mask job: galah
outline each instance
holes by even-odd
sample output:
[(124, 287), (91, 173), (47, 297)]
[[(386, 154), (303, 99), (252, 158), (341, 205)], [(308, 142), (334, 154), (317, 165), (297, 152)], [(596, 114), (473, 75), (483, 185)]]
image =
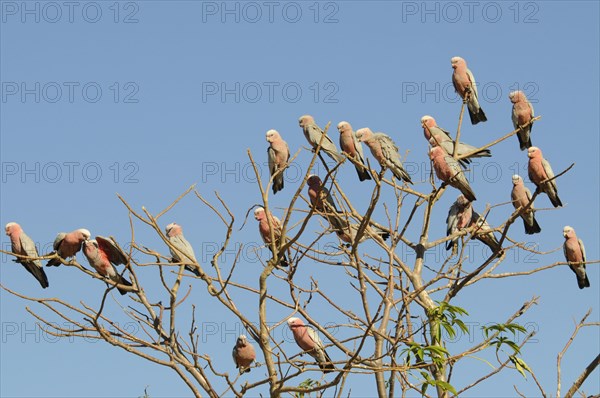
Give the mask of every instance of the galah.
[(470, 227), (474, 227), (473, 232), (473, 236), (478, 240), (485, 244), (491, 249), (494, 254), (502, 250), (501, 246), (490, 226), (487, 222), (485, 218), (478, 214), (477, 212), (473, 211)]
[(452, 80), (455, 90), (464, 101), (467, 93), (470, 93), (467, 104), (468, 109), (471, 122), (474, 125), (478, 123), (487, 121), (486, 116), (481, 107), (478, 100), (478, 93), (475, 79), (471, 71), (467, 67), (466, 61), (460, 57), (451, 57), (451, 63), (453, 70)]
[(429, 156), (433, 163), (433, 167), (438, 178), (453, 187), (461, 191), (462, 194), (470, 201), (476, 200), (475, 195), (458, 162), (451, 156), (447, 154), (445, 150), (438, 146), (430, 148)]
[(42, 265), (39, 259), (32, 259), (39, 257), (37, 249), (33, 241), (23, 230), (20, 225), (15, 222), (10, 222), (6, 224), (5, 229), (6, 235), (11, 239), (11, 251), (16, 254), (33, 258), (31, 259), (19, 258), (17, 257), (14, 261), (21, 264), (25, 269), (35, 277), (43, 288), (47, 288), (49, 285), (48, 279), (45, 273)]
[(534, 117), (534, 110), (532, 105), (528, 100), (523, 91), (518, 90), (509, 93), (509, 100), (513, 103), (512, 112), (512, 120), (515, 131), (518, 128), (517, 136), (519, 141), (520, 149), (524, 150), (532, 146), (530, 135), (532, 127), (531, 123), (525, 127), (521, 127), (530, 122)]
[(284, 188), (284, 176), (283, 169), (285, 168), (290, 157), (290, 153), (288, 145), (281, 137), (281, 135), (275, 130), (272, 129), (266, 132), (266, 140), (271, 144), (267, 150), (268, 154), (268, 163), (271, 177), (278, 172), (280, 173), (273, 179), (272, 191), (275, 194)]
[[(438, 126), (435, 119), (432, 116), (426, 115), (421, 118), (421, 121), (425, 138), (430, 142), (432, 138), (437, 145), (434, 146), (441, 146), (448, 154), (452, 156), (454, 150), (455, 142), (451, 137), (449, 132), (443, 129)], [(470, 158), (491, 157), (491, 151), (488, 149), (484, 149), (474, 153), (468, 157), (460, 160), (461, 165), (465, 166), (470, 163)], [(478, 148), (463, 142), (459, 142), (457, 153), (458, 157), (477, 150)]]
[(311, 204), (316, 211), (330, 223), (332, 229), (342, 234), (345, 229), (348, 225), (348, 222), (343, 212), (338, 209), (329, 190), (324, 186), (319, 176), (315, 175), (310, 175), (307, 181), (308, 189), (308, 194)]
[(177, 250), (175, 250), (169, 246), (171, 257), (170, 263), (185, 263), (185, 269), (193, 273), (197, 276), (201, 276), (193, 248), (189, 242), (185, 238), (182, 232), (182, 227), (174, 222), (166, 226), (166, 235), (170, 243)]
[(369, 148), (374, 158), (378, 161), (382, 168), (389, 168), (398, 180), (402, 180), (408, 183), (412, 184), (410, 176), (404, 168), (400, 158), (399, 150), (391, 138), (387, 135), (383, 133), (373, 133), (370, 128), (362, 128), (356, 131), (356, 136), (359, 142), (364, 142)]
[[(110, 239), (100, 236), (96, 236), (95, 240), (87, 240), (83, 242), (83, 252), (89, 263), (100, 275), (116, 283), (128, 286), (132, 286), (131, 282), (127, 280), (119, 274), (115, 266), (121, 264), (127, 264), (128, 259), (125, 253)], [(128, 294), (127, 290), (117, 288), (121, 295)]]
[(291, 330), (295, 340), (299, 347), (315, 359), (323, 373), (328, 373), (334, 370), (335, 368), (330, 358), (324, 348), (324, 346), (316, 331), (310, 327), (305, 325), (301, 319), (295, 317), (291, 317), (287, 321), (288, 326)]
[(233, 360), (236, 366), (239, 371), (240, 375), (246, 372), (250, 372), (250, 367), (252, 363), (256, 359), (256, 355), (254, 347), (249, 342), (246, 336), (242, 334), (237, 338), (235, 346), (233, 347), (232, 354)]
[(371, 180), (371, 177), (365, 163), (362, 145), (356, 137), (356, 134), (349, 123), (343, 120), (342, 122), (338, 123), (337, 127), (340, 134), (340, 141), (339, 141), (341, 150), (356, 162), (355, 167), (357, 173), (360, 181)]
[(563, 245), (563, 249), (566, 261), (568, 262), (571, 269), (576, 275), (578, 286), (581, 290), (586, 287), (590, 287), (590, 283), (586, 273), (586, 267), (585, 263), (586, 259), (585, 248), (582, 240), (578, 238), (573, 228), (569, 226), (565, 226), (563, 230), (563, 234), (565, 241)]
[(543, 192), (547, 194), (551, 202), (554, 207), (561, 207), (563, 204), (558, 196), (556, 180), (542, 182), (555, 176), (550, 165), (543, 157), (542, 151), (537, 147), (533, 146), (528, 149), (528, 155), (529, 159), (528, 166), (528, 171), (529, 179)]
[[(328, 154), (333, 160), (339, 163), (344, 160), (344, 157), (338, 152), (336, 147), (330, 137), (326, 135), (323, 131), (315, 122), (314, 118), (309, 115), (304, 115), (299, 118), (299, 125), (303, 130), (305, 137), (315, 151), (320, 141), (321, 143), (321, 150)], [(324, 134), (325, 136), (321, 141), (321, 138)]]
[[(333, 228), (337, 236), (343, 241), (349, 244), (353, 244), (356, 239), (357, 234), (359, 229), (359, 224), (355, 223), (350, 223), (346, 220), (342, 219), (342, 222), (338, 228)], [(358, 243), (362, 243), (364, 241), (373, 237), (373, 235), (379, 235), (383, 240), (387, 240), (390, 235), (387, 231), (375, 226), (367, 226), (360, 239)]]
[[(468, 227), (471, 222), (473, 212), (472, 203), (461, 194), (458, 197), (449, 210), (446, 221), (447, 227), (447, 236), (449, 236)], [(458, 236), (446, 242), (446, 249), (448, 250), (452, 248), (453, 251), (457, 248)]]
[[(91, 237), (90, 232), (86, 229), (80, 229), (67, 233), (62, 232), (58, 234), (53, 243), (53, 248), (60, 257), (65, 260), (71, 257), (74, 257), (81, 248), (83, 242)], [(49, 261), (45, 266), (59, 266), (62, 262), (58, 259), (54, 258)]]
[[(525, 186), (522, 178), (518, 175), (513, 175), (512, 179), (513, 187), (511, 193), (511, 198), (514, 208), (517, 209), (520, 207), (523, 209), (531, 202), (532, 195), (529, 189)], [(521, 210), (519, 214), (523, 221), (526, 234), (533, 234), (541, 232), (541, 228), (535, 219), (533, 202), (528, 210)]]
[[(271, 242), (271, 229), (269, 221), (273, 227), (273, 235), (275, 239), (274, 245), (278, 246), (281, 239), (281, 229), (282, 227), (280, 219), (270, 213), (268, 218), (267, 213), (264, 208), (258, 207), (254, 212), (254, 217), (259, 223), (259, 232), (263, 241), (272, 253)], [(282, 267), (286, 267), (290, 264), (284, 252), (282, 255), (279, 265)]]

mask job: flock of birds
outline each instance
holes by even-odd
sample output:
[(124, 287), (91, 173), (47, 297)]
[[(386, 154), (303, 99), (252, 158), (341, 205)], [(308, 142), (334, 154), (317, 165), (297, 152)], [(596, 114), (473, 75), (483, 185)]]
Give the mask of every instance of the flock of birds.
[[(463, 171), (473, 157), (491, 157), (489, 149), (480, 149), (462, 142), (456, 143), (448, 132), (437, 125), (433, 117), (426, 115), (421, 118), (424, 134), (431, 147), (429, 154), (436, 176), (445, 183), (459, 190), (461, 194), (450, 208), (446, 222), (448, 237), (461, 230), (473, 227), (473, 236), (486, 244), (495, 253), (501, 252), (502, 248), (484, 217), (473, 210), (472, 202), (477, 199)], [(340, 153), (331, 139), (316, 123), (311, 115), (299, 117), (299, 125), (312, 148), (325, 153), (338, 164), (347, 158), (353, 163), (360, 181), (371, 180), (370, 170), (366, 166), (362, 143), (368, 147), (384, 171), (389, 168), (397, 179), (412, 185), (411, 177), (403, 167), (398, 148), (390, 136), (363, 128), (354, 131), (348, 122), (343, 121), (338, 124)], [(118, 284), (117, 288), (121, 294), (130, 293), (132, 285), (114, 266), (128, 263), (128, 257), (113, 239), (97, 236), (93, 240), (88, 229), (79, 229), (68, 233), (60, 232), (53, 243), (55, 257), (48, 261), (47, 266), (58, 266), (82, 249), (89, 263), (101, 276)], [(508, 95), (512, 104), (512, 119), (521, 150), (527, 150), (529, 178), (539, 190), (547, 195), (554, 207), (562, 207), (552, 169), (539, 148), (532, 146), (530, 135), (534, 116), (533, 107), (522, 91), (513, 91)], [(337, 207), (330, 193), (318, 176), (312, 175), (307, 179), (308, 193), (312, 207), (327, 220), (331, 228), (343, 242), (351, 244), (356, 240), (359, 225), (351, 223)], [(16, 256), (15, 261), (23, 265), (39, 282), (44, 289), (49, 283), (33, 240), (27, 236), (19, 224), (11, 222), (5, 226), (6, 234), (10, 237), (12, 251)], [(453, 70), (452, 81), (457, 92), (466, 104), (472, 125), (488, 120), (479, 103), (475, 80), (464, 59), (455, 56), (451, 60)], [(287, 322), (299, 347), (313, 357), (325, 373), (332, 371), (334, 367), (317, 333), (298, 318), (289, 318)], [(284, 171), (290, 159), (289, 147), (276, 130), (268, 130), (265, 138), (269, 142), (268, 157), (274, 195), (284, 188)], [(584, 245), (571, 226), (565, 226), (563, 230), (564, 242), (563, 247), (565, 259), (575, 274), (580, 289), (590, 286), (585, 267), (586, 258)], [(181, 226), (172, 222), (165, 228), (173, 263), (185, 264), (187, 270), (200, 277), (200, 272), (193, 248), (183, 235)], [(520, 176), (514, 174), (511, 196), (513, 204), (523, 221), (526, 235), (542, 232), (535, 216), (531, 193)], [(274, 238), (277, 248), (281, 239), (281, 220), (259, 206), (254, 212), (262, 240), (271, 251)], [(233, 349), (233, 359), (241, 374), (248, 371), (256, 357), (255, 351), (245, 335), (240, 335)], [(384, 240), (389, 239), (389, 232), (370, 225), (360, 237), (360, 242), (377, 235)], [(458, 243), (458, 237), (448, 240), (446, 248), (455, 250)], [(279, 266), (286, 267), (290, 264), (285, 254), (281, 252)]]

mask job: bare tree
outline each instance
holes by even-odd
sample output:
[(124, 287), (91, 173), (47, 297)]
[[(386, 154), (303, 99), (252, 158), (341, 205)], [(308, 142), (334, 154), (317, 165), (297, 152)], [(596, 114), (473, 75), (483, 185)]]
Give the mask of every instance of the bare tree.
[[(545, 254), (511, 238), (509, 232), (522, 211), (527, 211), (531, 205), (512, 211), (503, 223), (487, 230), (477, 223), (443, 237), (430, 238), (433, 210), (447, 190), (447, 184), (436, 184), (433, 174), (414, 188), (385, 177), (386, 169), (378, 171), (368, 168), (373, 178), (368, 209), (362, 211), (355, 206), (336, 178), (339, 166), (346, 161), (365, 167), (350, 158), (329, 168), (322, 157), (318, 144), (301, 182), (284, 210), (281, 226), (281, 239), (275, 239), (273, 219), (267, 216), (272, 236), (269, 244), (272, 257), (262, 264), (262, 271), (254, 283), (241, 282), (236, 276), (242, 249), (241, 245), (233, 262), (222, 262), (221, 257), (234, 238), (240, 218), (216, 192), (212, 202), (193, 186), (157, 214), (133, 208), (124, 197), (118, 197), (129, 212), (131, 245), (122, 274), (132, 281), (132, 286), (122, 285), (103, 277), (73, 260), (67, 261), (56, 254), (44, 255), (43, 259), (55, 258), (66, 266), (105, 282), (107, 286), (99, 306), (93, 307), (82, 302), (72, 303), (56, 298), (29, 297), (3, 286), (10, 293), (36, 305), (26, 308), (47, 334), (63, 338), (96, 339), (173, 370), (196, 396), (255, 395), (267, 388), (270, 396), (351, 396), (350, 379), (356, 375), (372, 375), (373, 389), (379, 397), (416, 395), (444, 397), (459, 396), (508, 369), (514, 369), (524, 376), (529, 373), (543, 396), (548, 396), (521, 354), (521, 348), (535, 333), (530, 333), (518, 344), (514, 336), (527, 330), (517, 322), (539, 299), (534, 296), (519, 308), (508, 309), (505, 317), (484, 328), (483, 335), (467, 348), (454, 353), (446, 342), (459, 333), (470, 333), (464, 322), (468, 309), (451, 304), (465, 290), (486, 279), (502, 285), (502, 279), (534, 274), (568, 264), (560, 261), (528, 270), (500, 272), (508, 250), (521, 250), (543, 258)], [(136, 239), (140, 228), (153, 230), (171, 252), (180, 250), (170, 242), (161, 227), (162, 219), (184, 196), (194, 196), (214, 214), (213, 230), (222, 230), (225, 242), (209, 264), (193, 263), (197, 276), (186, 271), (186, 262), (176, 263), (161, 249), (147, 247)], [(256, 381), (248, 382), (232, 368), (215, 367), (210, 346), (202, 346), (198, 336), (196, 306), (191, 304), (190, 322), (180, 322), (182, 309), (192, 290), (205, 290), (211, 303), (236, 317), (257, 345), (259, 354), (252, 371), (265, 374)], [(311, 357), (283, 342), (275, 333), (291, 315), (302, 317), (322, 338), (335, 366), (331, 377), (314, 380), (305, 376), (308, 371), (321, 372)], [(335, 289), (324, 288), (315, 277), (308, 284), (294, 279), (300, 266), (310, 259), (322, 267), (335, 267), (344, 278), (336, 282), (353, 299), (341, 301)], [(303, 193), (311, 170), (318, 161), (329, 171), (322, 179), (332, 194), (340, 213), (328, 207), (317, 209)], [(466, 385), (455, 385), (452, 379), (453, 371), (463, 360), (484, 352), (496, 358), (491, 370)], [(465, 266), (468, 259), (466, 247), (474, 239), (482, 239), (495, 233), (499, 247), (472, 270)], [(247, 151), (255, 172), (262, 205), (267, 212), (272, 211), (269, 192), (276, 174), (264, 182), (252, 153)], [(424, 253), (443, 247), (451, 240), (459, 240), (462, 244), (450, 257), (438, 264), (427, 264)], [(243, 313), (235, 303), (240, 294), (251, 295), (258, 303), (258, 313)], [(565, 396), (570, 398), (598, 365), (598, 356), (582, 372)], [(123, 313), (138, 325), (142, 333), (132, 333), (111, 318), (115, 311)], [(321, 244), (331, 232), (347, 232), (351, 239), (334, 247)], [(581, 327), (599, 325), (586, 323), (588, 312), (559, 356), (557, 397), (561, 391), (561, 358)], [(145, 291), (142, 274), (159, 278), (162, 291)], [(312, 315), (314, 305), (325, 306), (334, 314), (327, 322)], [(539, 116), (529, 123), (475, 150), (490, 148), (538, 120)], [(359, 252), (359, 243), (366, 239), (374, 241), (373, 249), (366, 255)], [(284, 284), (289, 292), (285, 295), (273, 295), (268, 288), (274, 284)], [(120, 301), (108, 299), (116, 287), (129, 293)], [(310, 229), (309, 221), (316, 217), (323, 227), (315, 236)], [(376, 209), (388, 215), (384, 223), (378, 222), (371, 217)], [(382, 202), (381, 193), (385, 190), (393, 193), (394, 203)], [(455, 140), (458, 145), (464, 109), (463, 102)], [(273, 308), (288, 313), (273, 323)], [(407, 261), (399, 252), (414, 251), (414, 261)], [(458, 155), (456, 148), (451, 156), (462, 161), (473, 153)], [(483, 218), (496, 207), (508, 204), (500, 203), (484, 210)], [(284, 255), (289, 259), (289, 268), (279, 266)], [(31, 258), (8, 252), (19, 260)], [(560, 179), (572, 166), (554, 176)], [(386, 240), (374, 230), (390, 235)]]

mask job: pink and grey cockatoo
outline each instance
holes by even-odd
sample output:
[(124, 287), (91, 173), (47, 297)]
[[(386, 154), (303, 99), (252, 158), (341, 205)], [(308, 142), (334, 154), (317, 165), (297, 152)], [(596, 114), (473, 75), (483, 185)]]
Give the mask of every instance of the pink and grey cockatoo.
[(334, 370), (335, 368), (330, 358), (324, 348), (324, 346), (316, 331), (310, 327), (305, 325), (301, 319), (295, 317), (291, 317), (287, 321), (288, 326), (292, 332), (295, 340), (299, 347), (315, 359), (323, 373), (328, 373)]
[(438, 178), (453, 187), (457, 189), (470, 201), (476, 200), (475, 195), (458, 162), (451, 156), (447, 154), (445, 150), (438, 146), (430, 148), (429, 155), (433, 163), (433, 167)]
[(285, 168), (290, 157), (290, 153), (288, 145), (281, 137), (281, 135), (275, 130), (272, 129), (266, 132), (266, 140), (271, 144), (267, 150), (268, 154), (268, 163), (271, 177), (278, 172), (280, 173), (273, 179), (272, 191), (275, 194), (284, 188), (284, 176), (283, 169)]
[(470, 227), (474, 227), (473, 232), (473, 236), (478, 240), (487, 245), (492, 251), (494, 253), (500, 252), (502, 248), (499, 242), (495, 236), (490, 225), (487, 223), (486, 219), (473, 210), (472, 215)]
[(586, 273), (586, 267), (585, 263), (586, 259), (585, 248), (582, 240), (578, 238), (573, 228), (569, 226), (565, 226), (563, 230), (563, 236), (565, 237), (565, 241), (563, 245), (563, 249), (566, 261), (568, 262), (571, 269), (576, 274), (578, 286), (581, 290), (586, 287), (590, 287), (590, 283)]
[[(513, 175), (512, 179), (513, 187), (511, 193), (511, 198), (514, 208), (517, 209), (520, 207), (524, 209), (530, 202), (532, 195), (529, 189), (525, 186), (522, 178), (518, 175)], [(530, 208), (526, 210), (521, 210), (519, 214), (523, 221), (526, 234), (533, 234), (541, 232), (541, 228), (535, 219), (533, 203), (532, 203)]]
[(451, 63), (453, 70), (452, 80), (455, 90), (464, 101), (466, 94), (470, 93), (467, 104), (471, 122), (474, 125), (478, 123), (487, 121), (486, 116), (481, 107), (478, 100), (478, 93), (475, 79), (471, 71), (467, 67), (466, 61), (460, 57), (451, 57)]
[[(461, 194), (457, 198), (449, 210), (446, 221), (447, 225), (447, 237), (470, 226), (473, 212), (472, 203)], [(458, 237), (456, 237), (446, 242), (446, 249), (448, 250), (452, 248), (453, 252), (457, 249)]]
[(528, 148), (528, 158), (529, 156), (528, 171), (529, 179), (543, 192), (547, 194), (551, 202), (554, 207), (561, 207), (563, 204), (558, 196), (556, 180), (542, 182), (555, 176), (550, 165), (543, 157), (542, 151), (537, 147), (531, 146), (533, 147)]
[(177, 250), (170, 247), (170, 253), (173, 258), (169, 261), (172, 263), (184, 263), (187, 270), (193, 273), (197, 276), (201, 276), (198, 267), (193, 247), (191, 245), (185, 238), (182, 232), (182, 227), (178, 224), (174, 222), (166, 226), (166, 235), (169, 241)]
[[(303, 130), (303, 132), (307, 140), (313, 149), (317, 149), (320, 141), (321, 143), (321, 150), (328, 154), (333, 160), (339, 163), (345, 159), (337, 150), (335, 145), (331, 139), (315, 122), (313, 117), (309, 115), (304, 115), (299, 118), (299, 125)], [(321, 138), (324, 134), (326, 136), (321, 140)]]
[[(132, 286), (131, 282), (127, 280), (119, 274), (115, 266), (121, 264), (127, 264), (128, 260), (127, 255), (110, 239), (100, 236), (96, 236), (95, 240), (87, 240), (83, 242), (83, 252), (89, 263), (100, 275), (114, 282), (127, 286)], [(127, 290), (116, 287), (121, 295), (128, 294)]]
[(349, 123), (343, 120), (342, 122), (338, 123), (337, 127), (340, 134), (340, 147), (343, 153), (345, 153), (356, 162), (355, 167), (357, 173), (360, 181), (371, 180), (371, 177), (365, 163), (362, 145), (356, 137), (356, 134)]
[[(432, 116), (426, 115), (421, 118), (421, 121), (425, 138), (430, 142), (433, 136), (436, 146), (441, 146), (451, 157), (453, 154), (455, 143), (449, 132), (443, 129), (438, 126), (435, 119)], [(465, 166), (470, 163), (470, 158), (491, 157), (491, 151), (488, 149), (484, 149), (474, 153), (468, 157), (460, 160), (461, 165)], [(463, 142), (459, 142), (457, 153), (458, 157), (474, 151), (478, 148)]]
[(252, 363), (256, 359), (256, 355), (254, 347), (250, 343), (245, 335), (242, 334), (237, 338), (235, 346), (233, 347), (232, 354), (233, 360), (236, 366), (239, 371), (240, 375), (246, 372), (250, 372), (250, 367)]
[[(254, 212), (254, 217), (259, 223), (259, 232), (263, 241), (272, 253), (271, 242), (272, 242), (271, 235), (271, 224), (273, 227), (273, 235), (275, 240), (274, 244), (278, 246), (281, 239), (281, 232), (282, 225), (280, 219), (270, 213), (268, 218), (267, 213), (263, 207), (258, 207)], [(287, 267), (289, 263), (285, 253), (280, 253), (281, 257), (279, 265), (282, 267)]]
[(6, 235), (11, 239), (11, 251), (16, 254), (31, 257), (31, 259), (19, 258), (17, 257), (14, 261), (21, 264), (25, 269), (35, 277), (43, 288), (47, 288), (49, 286), (48, 279), (45, 273), (42, 265), (39, 259), (32, 259), (40, 257), (39, 256), (37, 249), (32, 239), (27, 235), (24, 232), (20, 225), (15, 222), (10, 222), (6, 224), (5, 229)]
[(364, 142), (369, 148), (374, 158), (378, 161), (382, 168), (389, 168), (397, 179), (402, 180), (408, 183), (412, 184), (410, 176), (404, 168), (400, 158), (399, 150), (392, 139), (387, 135), (383, 133), (373, 133), (370, 128), (362, 128), (356, 131), (356, 136), (359, 142)]
[[(53, 248), (58, 255), (63, 259), (67, 259), (75, 256), (77, 252), (81, 249), (82, 243), (90, 238), (91, 234), (87, 229), (79, 229), (68, 233), (61, 232), (57, 236), (53, 244)], [(51, 259), (45, 266), (59, 266), (61, 263), (59, 259)]]
[(534, 110), (532, 105), (528, 100), (523, 91), (518, 90), (509, 93), (509, 100), (513, 103), (512, 112), (512, 121), (515, 130), (520, 128), (519, 132), (516, 134), (519, 141), (520, 149), (524, 150), (532, 146), (530, 135), (532, 127), (531, 124), (523, 128), (520, 127), (530, 122), (534, 117)]
[(348, 225), (348, 222), (344, 216), (344, 212), (340, 211), (337, 207), (330, 192), (323, 184), (319, 176), (315, 175), (310, 175), (307, 181), (309, 199), (313, 208), (324, 218), (330, 223), (332, 229), (339, 233), (343, 234), (345, 229)]

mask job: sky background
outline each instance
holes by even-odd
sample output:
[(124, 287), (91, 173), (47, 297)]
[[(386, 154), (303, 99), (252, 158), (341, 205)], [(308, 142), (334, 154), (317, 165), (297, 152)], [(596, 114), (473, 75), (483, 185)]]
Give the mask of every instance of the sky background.
[[(260, 163), (262, 176), (267, 177), (265, 131), (276, 128), (294, 152), (304, 148), (288, 172), (285, 189), (269, 200), (275, 214), (281, 217), (311, 159), (297, 121), (302, 114), (311, 114), (321, 126), (343, 120), (389, 134), (399, 146), (417, 189), (429, 193), (427, 147), (420, 125), (421, 115), (432, 114), (443, 128), (455, 132), (461, 104), (452, 89), (450, 57), (465, 57), (479, 84), (480, 101), (489, 121), (473, 127), (465, 117), (461, 139), (480, 146), (512, 130), (509, 91), (523, 88), (542, 119), (534, 125), (532, 139), (558, 173), (575, 161), (575, 167), (556, 182), (565, 208), (537, 213), (543, 233), (527, 237), (518, 219), (508, 235), (551, 253), (541, 257), (512, 250), (498, 271), (526, 270), (563, 260), (562, 227), (570, 224), (586, 244), (588, 261), (599, 259), (599, 4), (595, 1), (472, 2), (472, 8), (463, 2), (340, 1), (332, 2), (194, 2), (190, 1), (86, 2), (0, 1), (0, 84), (1, 225), (16, 220), (46, 253), (58, 232), (85, 227), (94, 235), (113, 236), (125, 246), (131, 235), (126, 209), (115, 194), (120, 194), (136, 209), (158, 213), (191, 185), (212, 201), (217, 190), (237, 217), (231, 248), (222, 259), (223, 270), (229, 271), (237, 246), (258, 247), (260, 239), (252, 216), (240, 231), (247, 210), (261, 200), (246, 150)], [(142, 395), (146, 385), (151, 397), (190, 396), (190, 392), (174, 373), (100, 342), (57, 339), (42, 332), (24, 307), (50, 315), (38, 306), (1, 291), (0, 395), (7, 397), (98, 397)], [(587, 266), (591, 288), (579, 291), (573, 274), (565, 265), (532, 276), (484, 281), (464, 290), (453, 302), (470, 312), (464, 320), (474, 332), (447, 346), (456, 353), (481, 338), (480, 326), (504, 320), (535, 295), (540, 301), (519, 321), (538, 334), (524, 347), (523, 356), (549, 394), (556, 389), (556, 356), (570, 337), (575, 323), (592, 307), (591, 321), (599, 322), (600, 275), (597, 264)], [(69, 267), (46, 269), (51, 287), (44, 291), (22, 267), (3, 254), (0, 269), (1, 284), (29, 296), (61, 298), (98, 307), (105, 285)], [(473, 163), (469, 178), (478, 198), (475, 210), (510, 200), (511, 176), (518, 171), (533, 191), (527, 176), (527, 157), (514, 136), (492, 148), (493, 158)], [(219, 371), (235, 373), (229, 352), (243, 327), (216, 303), (210, 301), (201, 281), (188, 281), (195, 287), (186, 305), (197, 304), (203, 351), (212, 356)], [(215, 215), (194, 196), (188, 196), (159, 221), (163, 227), (177, 221), (204, 265), (224, 240), (225, 229)], [(563, 392), (600, 350), (598, 327), (583, 329), (563, 360)], [(340, 284), (341, 271), (304, 259), (295, 280), (306, 287), (312, 275), (336, 300), (357, 301), (349, 284)], [(465, 396), (515, 396), (513, 383), (527, 396), (540, 395), (533, 382), (508, 369)], [(373, 182), (359, 183), (352, 166), (343, 165), (337, 179), (358, 210), (367, 208)], [(245, 250), (234, 278), (257, 287), (261, 259), (268, 259), (267, 250)], [(444, 237), (446, 212), (458, 192), (449, 188), (434, 209), (430, 238)], [(485, 364), (472, 358), (456, 369), (451, 383), (459, 390), (487, 369)], [(168, 249), (152, 231), (136, 223), (136, 240), (166, 254)], [(371, 396), (375, 391), (372, 377), (355, 377), (348, 386), (354, 396)], [(310, 305), (310, 315), (324, 323), (348, 321), (325, 305)], [(257, 298), (235, 291), (236, 304), (256, 321)], [(512, 212), (511, 205), (493, 208), (488, 221), (497, 226)], [(273, 333), (293, 354), (298, 350), (284, 324)], [(441, 247), (426, 254), (426, 264), (436, 269), (447, 255)], [(158, 292), (159, 282), (152, 270), (142, 270), (147, 292)], [(600, 392), (598, 370), (583, 385), (588, 395)], [(472, 241), (472, 268), (489, 252)], [(322, 228), (317, 218), (311, 220), (304, 242), (309, 243)], [(270, 322), (280, 322), (290, 313), (272, 305)], [(129, 322), (112, 298), (110, 311), (121, 324)], [(241, 379), (258, 380), (266, 372), (263, 366)], [(546, 195), (538, 197), (536, 208), (551, 207)], [(383, 224), (386, 215), (380, 206), (372, 217)], [(285, 288), (275, 280), (269, 291), (284, 294)], [(393, 205), (393, 193), (386, 190), (381, 201)], [(359, 248), (363, 254), (375, 249), (368, 241)], [(414, 254), (399, 248), (406, 261), (414, 260)], [(332, 347), (329, 354), (336, 360), (343, 355)], [(9, 250), (9, 240), (3, 234), (2, 249)], [(123, 305), (134, 304), (125, 297), (115, 297)], [(337, 144), (338, 134), (334, 127), (329, 133)], [(321, 243), (338, 243), (329, 235)], [(415, 227), (407, 235), (417, 240)], [(189, 317), (182, 314), (183, 330)], [(80, 252), (77, 260), (88, 266)]]

